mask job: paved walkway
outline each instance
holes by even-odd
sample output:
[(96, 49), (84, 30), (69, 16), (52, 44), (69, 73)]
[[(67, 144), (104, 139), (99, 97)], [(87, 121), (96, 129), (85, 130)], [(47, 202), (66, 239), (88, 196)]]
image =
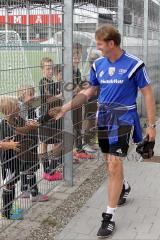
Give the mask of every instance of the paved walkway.
[[(134, 160), (130, 161), (125, 160), (125, 174), (127, 177), (132, 188), (132, 190), (128, 197), (128, 201), (126, 205), (117, 209), (115, 218), (117, 227), (114, 235), (110, 239), (124, 240), (135, 239), (144, 239), (149, 240), (160, 239), (160, 163), (150, 163), (138, 162)], [(56, 240), (77, 240), (81, 239), (86, 240), (93, 240), (97, 239), (96, 235), (101, 223), (101, 213), (106, 210), (107, 202), (106, 198), (107, 194), (106, 187), (107, 179), (94, 195), (89, 199), (85, 205), (78, 213), (69, 223), (66, 227), (56, 238)], [(155, 155), (160, 155), (160, 137), (158, 136), (155, 151)], [(157, 131), (159, 135), (160, 135), (160, 127), (158, 127)]]

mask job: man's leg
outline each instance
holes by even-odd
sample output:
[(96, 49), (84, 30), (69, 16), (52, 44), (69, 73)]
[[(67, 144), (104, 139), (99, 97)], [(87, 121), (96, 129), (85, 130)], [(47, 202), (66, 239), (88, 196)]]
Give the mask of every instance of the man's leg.
[(102, 218), (103, 218), (101, 227), (100, 228), (97, 234), (98, 237), (107, 237), (111, 235), (115, 229), (114, 215), (116, 210), (117, 205), (122, 189), (124, 176), (123, 178), (123, 165), (122, 158), (109, 154), (104, 154), (104, 158), (106, 163), (106, 170), (108, 178), (108, 204), (106, 212), (102, 213)]
[[(120, 191), (120, 195), (118, 198), (118, 202), (116, 202), (118, 206), (124, 205), (128, 196), (128, 195), (131, 190), (131, 188), (128, 182), (124, 177), (123, 166), (123, 158), (122, 158), (112, 155), (105, 156), (107, 155), (105, 154), (104, 158), (106, 162), (107, 171), (108, 177), (108, 205), (112, 207), (112, 205), (113, 203), (115, 207), (115, 199), (114, 192), (119, 192), (119, 188), (121, 189)], [(116, 165), (118, 168), (116, 174), (116, 178), (114, 179), (112, 179), (112, 173), (114, 176), (114, 163), (116, 160)], [(116, 191), (113, 191), (114, 190)]]
[(108, 154), (105, 154), (104, 158), (105, 158), (107, 172), (108, 178), (108, 203), (109, 207), (114, 208), (116, 208), (122, 189), (124, 176), (123, 173), (123, 162), (121, 157), (120, 159), (120, 157)]
[(109, 139), (105, 136), (107, 136), (107, 132), (105, 128), (99, 128), (98, 135), (99, 145), (102, 151), (105, 155), (106, 166), (107, 170), (108, 178), (108, 204), (107, 211), (103, 213), (102, 214), (102, 224), (97, 234), (98, 237), (107, 237), (111, 235), (115, 229), (114, 214), (120, 198), (122, 196), (122, 197), (126, 197), (126, 192), (125, 188), (122, 189), (124, 181), (123, 164), (123, 158), (127, 156), (127, 154), (129, 146), (129, 132), (125, 135), (119, 134), (118, 138), (118, 142), (113, 144), (110, 144)]

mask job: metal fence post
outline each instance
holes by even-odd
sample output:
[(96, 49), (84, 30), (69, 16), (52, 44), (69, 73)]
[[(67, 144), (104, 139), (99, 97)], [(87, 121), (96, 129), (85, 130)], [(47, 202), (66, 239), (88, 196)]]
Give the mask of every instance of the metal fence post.
[[(158, 34), (159, 34), (158, 37), (158, 81), (160, 81), (160, 0), (159, 1), (159, 27), (158, 31), (159, 29)], [(157, 92), (156, 99), (159, 104), (160, 102), (160, 97), (159, 93), (160, 87), (158, 83), (157, 85), (158, 87)]]
[(30, 9), (30, 5), (29, 1), (27, 1), (26, 6), (26, 14), (27, 12), (26, 17), (26, 38), (28, 44), (30, 40), (30, 25), (29, 21)]
[(52, 10), (51, 1), (49, 1), (49, 23), (48, 34), (48, 38), (51, 39), (52, 37), (52, 30), (51, 19), (52, 15), (51, 17), (52, 13)]
[[(144, 28), (143, 43), (143, 60), (146, 66), (147, 66), (148, 62), (148, 22), (149, 6), (149, 0), (144, 0)], [(142, 96), (142, 101), (140, 102), (142, 102), (141, 106), (141, 110), (142, 116), (145, 116), (146, 110), (144, 105), (144, 101)]]
[(123, 48), (123, 43), (124, 29), (124, 0), (118, 0), (118, 29), (121, 34), (121, 45)]
[[(63, 39), (64, 49), (63, 53), (64, 71), (64, 87), (68, 82), (72, 83), (72, 78), (73, 74), (72, 67), (72, 55), (73, 35), (73, 1), (64, 0), (64, 30)], [(64, 159), (64, 178), (67, 184), (71, 186), (73, 185), (73, 160), (72, 151), (70, 152), (65, 154)], [(69, 132), (72, 136), (73, 134), (73, 130), (72, 117), (71, 112), (69, 112), (65, 115), (64, 122), (64, 132)], [(64, 134), (64, 148), (65, 150), (67, 144), (70, 144), (70, 149), (74, 148), (73, 147), (73, 143), (72, 139), (68, 139), (68, 135)], [(65, 102), (67, 102), (72, 99), (72, 91), (67, 91), (65, 87), (64, 88), (64, 96)]]
[(146, 65), (147, 65), (148, 59), (148, 13), (149, 5), (148, 7), (149, 1), (150, 0), (144, 0), (144, 33), (143, 40), (144, 44), (143, 49), (143, 58)]
[(5, 35), (6, 41), (5, 39), (6, 42), (6, 46), (8, 43), (8, 3), (5, 8)]

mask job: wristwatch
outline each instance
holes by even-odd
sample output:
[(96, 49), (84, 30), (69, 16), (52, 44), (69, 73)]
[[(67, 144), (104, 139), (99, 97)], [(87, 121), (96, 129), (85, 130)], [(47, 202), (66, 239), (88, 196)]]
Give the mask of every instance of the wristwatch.
[(147, 124), (147, 127), (154, 128), (156, 128), (156, 124)]

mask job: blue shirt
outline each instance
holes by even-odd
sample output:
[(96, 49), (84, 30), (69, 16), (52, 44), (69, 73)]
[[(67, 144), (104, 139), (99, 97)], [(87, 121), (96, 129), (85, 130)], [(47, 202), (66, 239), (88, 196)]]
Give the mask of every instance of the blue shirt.
[[(124, 51), (120, 57), (115, 62), (111, 62), (108, 58), (104, 57), (98, 59), (94, 62), (90, 72), (90, 77), (89, 82), (91, 86), (100, 86), (100, 91), (98, 99), (99, 106), (98, 117), (98, 126), (111, 125), (118, 125), (126, 123), (134, 126), (133, 138), (136, 143), (142, 140), (142, 131), (140, 125), (139, 118), (136, 107), (136, 100), (139, 87), (140, 89), (150, 84), (150, 81), (144, 65), (144, 62), (140, 59), (134, 56), (129, 54)], [(106, 119), (104, 122), (104, 116), (109, 115), (110, 123)], [(114, 139), (113, 136), (110, 142), (117, 142), (117, 135)], [(104, 114), (104, 105), (106, 106), (107, 112)], [(121, 110), (119, 113), (115, 112), (119, 107)], [(101, 111), (101, 107), (103, 104), (103, 111)], [(113, 116), (115, 120), (113, 122)], [(112, 120), (110, 119), (112, 115)]]

